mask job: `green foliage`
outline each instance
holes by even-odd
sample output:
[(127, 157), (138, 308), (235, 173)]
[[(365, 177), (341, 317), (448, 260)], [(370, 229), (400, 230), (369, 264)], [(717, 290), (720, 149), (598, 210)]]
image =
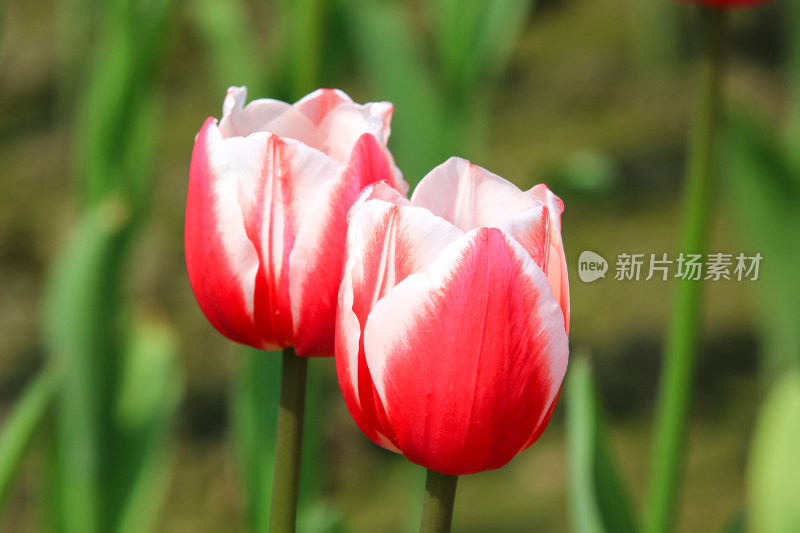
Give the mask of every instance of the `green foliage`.
[(46, 347), (56, 366), (64, 371), (56, 412), (50, 502), (52, 531), (59, 533), (143, 533), (152, 529), (164, 495), (169, 473), (169, 438), (181, 388), (174, 335), (168, 325), (134, 309), (125, 298), (126, 264), (130, 243), (149, 199), (160, 109), (153, 89), (175, 3), (121, 0), (94, 6), (99, 36), (79, 102), (75, 169), (87, 207), (52, 268), (43, 308)]
[(800, 362), (800, 331), (796, 328), (800, 320), (800, 287), (797, 283), (797, 266), (800, 262), (800, 248), (786, 244), (800, 242), (800, 211), (796, 208), (800, 203), (800, 167), (794, 165), (792, 159), (796, 148), (790, 145), (784, 146), (769, 136), (761, 126), (753, 120), (738, 116), (731, 120), (729, 162), (725, 172), (727, 197), (731, 210), (731, 217), (738, 222), (745, 243), (764, 257), (758, 283), (761, 288), (756, 295), (761, 311), (758, 315), (764, 334), (764, 370), (767, 376), (774, 376), (791, 364)]
[(761, 408), (754, 433), (748, 468), (748, 493), (750, 508), (749, 520), (751, 533), (787, 533), (800, 531), (800, 507), (797, 503), (797, 498), (800, 493), (800, 411), (800, 374), (795, 368), (781, 377), (775, 384)]
[[(396, 1), (372, 2), (365, 0), (342, 0), (365, 76), (378, 95), (393, 102), (398, 111), (393, 119), (392, 151), (408, 182), (413, 186), (434, 167), (452, 155), (467, 156), (479, 160), (485, 145), (491, 90), (509, 59), (515, 43), (524, 27), (532, 2), (528, 0), (493, 1), (489, 0), (438, 0), (428, 5), (430, 22), (427, 36), (418, 31), (407, 4)], [(425, 47), (426, 42), (433, 42), (433, 52)]]
[(3, 425), (0, 435), (0, 513), (3, 508), (11, 491), (15, 476), (36, 432), (49, 409), (53, 400), (60, 376), (54, 368), (48, 368), (37, 375), (29, 385), (15, 404)]
[(343, 516), (335, 505), (327, 504), (319, 498), (326, 484), (327, 477), (326, 473), (330, 468), (330, 457), (324, 431), (330, 412), (330, 398), (338, 396), (334, 362), (332, 358), (311, 358), (307, 370), (306, 423), (304, 429), (299, 501), (298, 530), (302, 533), (338, 533), (342, 531)]
[(619, 170), (610, 155), (598, 150), (578, 150), (563, 159), (558, 166), (548, 174), (546, 182), (552, 181), (558, 183), (565, 188), (583, 195), (600, 197), (610, 194), (618, 184), (619, 178)]
[(266, 75), (270, 66), (265, 62), (260, 66), (257, 42), (249, 20), (246, 6), (239, 0), (230, 0), (222, 2), (215, 0), (192, 0), (190, 14), (202, 38), (211, 67), (211, 72), (215, 80), (215, 86), (222, 92), (232, 85), (246, 85), (252, 95), (261, 95), (264, 91)]
[(441, 76), (446, 84), (445, 93), (459, 103), (464, 103), (474, 97), (475, 89), (481, 89), (493, 82), (502, 71), (509, 59), (514, 46), (526, 23), (532, 2), (528, 0), (437, 0), (430, 3), (433, 25), (431, 33), (442, 69)]
[(64, 369), (65, 375), (59, 394), (56, 437), (53, 524), (56, 532), (109, 532), (140, 533), (151, 530), (168, 475), (166, 445), (181, 386), (177, 363), (174, 337), (169, 327), (150, 318), (131, 318), (120, 312), (124, 309), (119, 291), (125, 248), (129, 235), (131, 218), (125, 204), (113, 197), (90, 209), (74, 231), (53, 271), (44, 308), (45, 341), (56, 366)]
[(119, 533), (144, 533), (153, 530), (167, 490), (171, 471), (171, 457), (169, 444), (173, 428), (172, 422), (178, 406), (182, 390), (182, 375), (178, 363), (176, 339), (171, 327), (162, 322), (146, 316), (134, 321), (123, 355), (120, 384), (115, 403), (115, 417), (120, 439), (115, 443), (115, 463), (113, 487), (120, 487), (116, 504), (118, 510), (115, 531)]
[(279, 4), (284, 17), (286, 70), (285, 78), (290, 99), (297, 99), (319, 87), (321, 75), (321, 67), (325, 51), (322, 46), (326, 30), (325, 26), (326, 10), (329, 3), (323, 0), (280, 0)]
[(54, 466), (58, 473), (56, 477), (53, 517), (56, 532), (108, 532), (106, 518), (102, 516), (104, 490), (112, 465), (106, 445), (113, 423), (109, 399), (113, 397), (112, 387), (118, 372), (119, 356), (116, 311), (119, 307), (119, 269), (129, 221), (129, 210), (119, 199), (109, 199), (88, 212), (74, 231), (58, 261), (54, 264), (44, 306), (45, 341), (48, 352), (65, 371), (65, 379), (60, 391), (57, 414), (56, 455)]
[(590, 363), (585, 357), (577, 357), (571, 361), (566, 383), (567, 431), (570, 490), (570, 511), (573, 531), (577, 533), (634, 533), (639, 531), (633, 512), (629, 493), (614, 458), (601, 409), (597, 391), (592, 379)]
[(247, 349), (243, 356), (233, 391), (232, 412), (233, 441), (236, 449), (240, 477), (245, 493), (248, 517), (251, 529), (255, 533), (265, 533), (269, 531), (273, 465), (275, 454), (275, 439), (277, 420), (277, 408), (280, 389), (280, 353)]
[(360, 61), (374, 89), (381, 99), (392, 101), (396, 110), (392, 123), (391, 150), (398, 164), (403, 170), (405, 179), (413, 186), (432, 168), (442, 162), (446, 156), (444, 119), (435, 82), (431, 77), (424, 59), (425, 55), (407, 10), (398, 2), (374, 2), (355, 0), (348, 2), (348, 18)]
[(144, 200), (151, 187), (152, 167), (156, 137), (152, 133), (159, 130), (157, 102), (152, 91), (168, 35), (167, 30), (175, 4), (173, 0), (157, 1), (140, 1), (116, 0), (105, 5), (101, 18), (102, 28), (90, 71), (78, 105), (78, 129), (76, 137), (80, 142), (75, 146), (76, 174), (80, 178), (85, 200), (90, 204), (97, 203), (112, 191), (125, 191), (136, 207)]

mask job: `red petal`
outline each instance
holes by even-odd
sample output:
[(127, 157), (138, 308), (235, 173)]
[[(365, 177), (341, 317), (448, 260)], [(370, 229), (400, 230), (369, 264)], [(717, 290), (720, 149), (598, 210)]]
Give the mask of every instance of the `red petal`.
[(265, 346), (253, 323), (252, 308), (252, 296), (253, 278), (258, 261), (254, 249), (245, 234), (235, 193), (221, 183), (224, 178), (212, 162), (210, 156), (210, 144), (221, 141), (215, 118), (209, 118), (200, 131), (195, 142), (191, 163), (185, 223), (185, 250), (187, 269), (192, 288), (199, 305), (211, 324), (227, 337), (235, 341), (257, 347)]
[[(403, 207), (377, 199), (369, 199), (353, 207), (347, 238), (347, 260), (340, 295), (340, 305), (337, 317), (336, 355), (339, 380), (347, 404), (354, 418), (365, 434), (378, 444), (392, 448), (393, 434), (385, 419), (384, 409), (377, 395), (364, 357), (363, 334), (368, 315), (377, 301), (392, 289), (394, 285), (415, 271), (427, 268), (447, 245), (462, 235), (458, 229), (424, 209), (407, 206)], [(387, 197), (386, 186), (375, 185), (377, 195)], [(396, 196), (395, 201), (402, 204), (402, 197)]]
[(449, 246), (431, 268), (430, 277), (420, 274), (410, 276), (376, 304), (369, 317), (364, 334), (365, 358), (400, 449), (412, 461), (445, 474), (465, 474), (501, 467), (526, 445), (547, 414), (560, 387), (566, 367), (568, 350), (561, 312), (544, 275), (517, 242), (507, 239), (499, 229), (480, 228)]
[(341, 282), (347, 223), (347, 213), (364, 187), (376, 181), (391, 178), (391, 169), (382, 149), (371, 134), (363, 134), (353, 147), (347, 165), (337, 176), (324, 184), (303, 217), (289, 261), (290, 274), (289, 289), (293, 315), (296, 321), (295, 333), (297, 354), (304, 355), (328, 356), (334, 353), (334, 321), (338, 289)]
[(262, 336), (278, 346), (292, 346), (296, 344), (292, 305), (290, 297), (290, 256), (295, 244), (301, 221), (325, 182), (340, 172), (340, 166), (325, 155), (300, 143), (270, 134), (266, 138), (265, 151), (261, 154), (262, 164), (261, 172), (252, 184), (252, 191), (243, 184), (240, 196), (246, 231), (258, 254), (260, 264), (256, 278), (254, 305), (256, 323)]

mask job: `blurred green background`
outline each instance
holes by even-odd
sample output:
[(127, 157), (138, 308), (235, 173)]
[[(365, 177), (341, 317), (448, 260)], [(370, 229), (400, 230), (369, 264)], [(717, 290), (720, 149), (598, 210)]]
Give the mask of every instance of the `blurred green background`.
[[(358, 102), (389, 100), (396, 104), (390, 148), (411, 186), (450, 154), (465, 157), (526, 188), (543, 181), (564, 200), (563, 235), (571, 275), (571, 357), (589, 356), (608, 424), (611, 449), (638, 510), (645, 499), (656, 383), (673, 285), (663, 281), (614, 281), (614, 260), (620, 252), (676, 255), (686, 139), (695, 85), (696, 17), (691, 5), (656, 0), (420, 1), (320, 0), (27, 0), (0, 4), (0, 420), (7, 429), (21, 397), (29, 408), (13, 426), (35, 431), (16, 448), (24, 459), (8, 494), (0, 488), (0, 532), (177, 532), (264, 531), (272, 450), (269, 436), (277, 394), (277, 357), (251, 353), (221, 337), (204, 319), (191, 294), (183, 260), (183, 220), (193, 138), (207, 116), (219, 116), (226, 87), (247, 84), (250, 98), (271, 97), (293, 101), (320, 86), (342, 88)], [(763, 255), (759, 281), (708, 281), (677, 531), (721, 531), (749, 508), (747, 467), (759, 408), (771, 384), (800, 359), (800, 279), (795, 275), (800, 253), (800, 23), (796, 4), (776, 1), (732, 13), (725, 121), (710, 251)], [(399, 532), (416, 530), (425, 470), (368, 442), (351, 421), (337, 389), (332, 359), (312, 361), (301, 530), (308, 531)], [(564, 414), (571, 398), (563, 397), (553, 421), (539, 442), (501, 470), (461, 478), (455, 510), (454, 532), (571, 532), (570, 493)], [(577, 257), (588, 248), (610, 260), (607, 278), (588, 285), (577, 278)], [(0, 480), (17, 470), (0, 459)]]

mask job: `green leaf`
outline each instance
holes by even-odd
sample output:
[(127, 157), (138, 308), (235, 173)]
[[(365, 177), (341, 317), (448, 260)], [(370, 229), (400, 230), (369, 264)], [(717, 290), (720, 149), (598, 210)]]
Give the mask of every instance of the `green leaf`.
[(145, 131), (141, 126), (152, 119), (152, 92), (168, 34), (166, 30), (174, 12), (175, 0), (136, 2), (119, 0), (103, 4), (98, 10), (101, 14), (102, 30), (96, 44), (87, 80), (79, 94), (77, 129), (76, 138), (82, 140), (75, 147), (77, 177), (81, 182), (85, 199), (92, 205), (102, 200), (109, 192), (122, 190), (128, 193), (135, 205), (145, 204), (142, 192), (148, 192), (152, 174), (149, 170), (151, 159), (142, 155), (152, 153), (157, 137), (158, 128), (150, 127)]
[(116, 406), (116, 419), (119, 437), (115, 445), (115, 474), (111, 486), (105, 488), (115, 494), (111, 505), (117, 505), (115, 533), (145, 533), (153, 529), (168, 487), (170, 468), (170, 444), (173, 420), (183, 388), (183, 382), (178, 361), (175, 334), (167, 324), (148, 317), (144, 317), (136, 321), (125, 352), (120, 385)]
[(431, 3), (434, 21), (432, 33), (449, 92), (456, 91), (462, 95), (470, 95), (480, 86), (494, 79), (504, 68), (527, 21), (533, 2), (528, 0), (437, 0)]
[(261, 95), (264, 89), (263, 78), (258, 71), (273, 68), (271, 60), (268, 64), (259, 64), (259, 56), (257, 43), (246, 6), (241, 0), (229, 0), (222, 2), (215, 0), (192, 0), (190, 14), (200, 33), (210, 60), (217, 87), (222, 91), (233, 85), (246, 85), (252, 95)]
[(776, 382), (762, 406), (758, 416), (749, 459), (747, 484), (750, 509), (749, 523), (752, 533), (794, 533), (800, 530), (800, 506), (798, 502), (800, 487), (800, 373), (797, 369), (793, 369)]
[(796, 282), (796, 269), (800, 261), (800, 248), (786, 244), (800, 241), (800, 211), (796, 208), (800, 201), (800, 168), (795, 168), (787, 154), (759, 123), (742, 115), (734, 116), (728, 129), (730, 139), (727, 165), (723, 174), (731, 218), (738, 223), (743, 242), (751, 249), (747, 255), (761, 254), (763, 258), (759, 280), (752, 282), (762, 311), (755, 316), (760, 317), (764, 341), (765, 372), (769, 376), (776, 376), (789, 365), (800, 363), (800, 330), (796, 327), (800, 320), (800, 287)]
[(128, 206), (120, 200), (111, 198), (99, 204), (84, 215), (72, 232), (52, 267), (43, 305), (44, 340), (47, 352), (65, 372), (56, 412), (56, 476), (52, 488), (57, 495), (53, 514), (56, 531), (68, 533), (99, 533), (102, 529), (102, 478), (108, 469), (109, 457), (104, 450), (104, 440), (112, 424), (113, 382), (117, 372), (118, 355), (116, 311), (119, 307), (119, 284), (122, 256), (126, 246), (130, 219)]
[(17, 472), (23, 460), (34, 435), (44, 420), (49, 408), (52, 404), (60, 377), (55, 368), (47, 367), (40, 372), (27, 387), (14, 405), (4, 421), (0, 435), (0, 513), (10, 493)]
[(374, 2), (362, 0), (350, 0), (345, 2), (347, 16), (364, 70), (364, 74), (373, 90), (374, 99), (388, 100), (394, 103), (396, 112), (393, 117), (392, 134), (389, 145), (399, 167), (403, 170), (405, 179), (413, 186), (435, 166), (454, 153), (449, 147), (442, 102), (445, 95), (441, 95), (425, 59), (425, 51), (419, 44), (422, 39), (415, 32), (415, 27), (410, 18), (406, 5), (398, 2)]
[(251, 530), (255, 533), (269, 533), (273, 464), (275, 457), (275, 444), (278, 404), (280, 389), (280, 353), (247, 349), (243, 355), (233, 392), (232, 411), (233, 437), (241, 479), (244, 485), (247, 509)]
[(567, 432), (570, 487), (570, 505), (573, 530), (577, 533), (634, 533), (639, 530), (632, 509), (630, 497), (612, 453), (604, 421), (601, 415), (597, 392), (591, 376), (591, 370), (587, 358), (576, 358), (570, 365), (567, 381)]

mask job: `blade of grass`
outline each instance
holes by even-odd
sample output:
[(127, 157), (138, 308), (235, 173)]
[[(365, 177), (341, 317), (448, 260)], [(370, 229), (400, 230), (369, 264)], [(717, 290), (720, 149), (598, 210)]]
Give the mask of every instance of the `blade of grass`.
[[(699, 280), (679, 280), (676, 288), (667, 336), (659, 384), (657, 408), (645, 530), (649, 533), (667, 533), (673, 529), (676, 516), (677, 496), (682, 472), (691, 392), (699, 332), (701, 297), (703, 282)], [(693, 254), (704, 254), (707, 250), (714, 195), (713, 179), (717, 137), (717, 127), (722, 97), (722, 75), (726, 46), (726, 11), (700, 6), (703, 48), (696, 106), (693, 119), (689, 150), (682, 233), (680, 241), (681, 252)]]
[(135, 128), (141, 123), (142, 113), (152, 95), (157, 68), (168, 36), (167, 28), (174, 10), (175, 0), (142, 4), (119, 1), (107, 5), (103, 18), (103, 28), (86, 86), (80, 92), (76, 138), (83, 140), (74, 148), (76, 155), (76, 174), (81, 181), (85, 201), (91, 205), (99, 201), (112, 191), (127, 190), (135, 206), (144, 203), (141, 192), (150, 190), (140, 182), (150, 178), (152, 172), (137, 172), (148, 160), (141, 160), (141, 143), (156, 144), (152, 129), (143, 134)]
[(56, 364), (64, 368), (65, 374), (58, 404), (56, 436), (56, 466), (61, 487), (55, 487), (59, 496), (54, 514), (57, 530), (69, 533), (99, 533), (101, 529), (101, 492), (109, 458), (103, 446), (104, 435), (109, 435), (110, 417), (109, 405), (111, 377), (116, 376), (116, 325), (113, 318), (119, 302), (117, 277), (128, 233), (129, 213), (128, 206), (119, 200), (109, 199), (88, 212), (77, 225), (52, 269), (43, 307), (45, 343)]
[(585, 357), (576, 357), (571, 364), (567, 379), (567, 433), (570, 485), (570, 504), (572, 527), (576, 533), (634, 533), (639, 530), (632, 509), (631, 499), (613, 455), (604, 420), (602, 416), (597, 391), (592, 378), (589, 362)]
[(46, 419), (46, 415), (52, 404), (58, 385), (60, 376), (53, 367), (46, 367), (36, 375), (13, 406), (2, 425), (2, 431), (0, 435), (0, 514), (4, 507), (10, 494), (14, 480), (34, 436), (39, 427)]
[(148, 317), (136, 320), (124, 357), (124, 369), (116, 407), (121, 439), (116, 444), (116, 482), (107, 489), (117, 492), (117, 500), (111, 503), (117, 507), (113, 514), (118, 519), (113, 530), (117, 533), (145, 533), (153, 529), (168, 486), (170, 470), (170, 442), (172, 423), (182, 390), (182, 380), (178, 365), (175, 334), (167, 325)]

